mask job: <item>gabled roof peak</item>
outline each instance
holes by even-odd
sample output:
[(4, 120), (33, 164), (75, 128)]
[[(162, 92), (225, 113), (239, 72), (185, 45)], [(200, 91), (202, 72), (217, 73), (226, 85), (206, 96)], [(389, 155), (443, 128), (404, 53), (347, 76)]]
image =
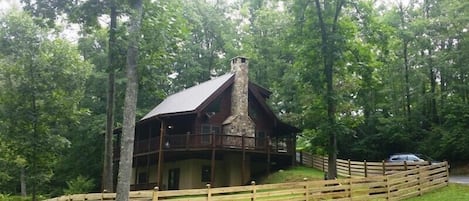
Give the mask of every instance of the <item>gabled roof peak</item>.
[(140, 121), (152, 118), (158, 116), (168, 114), (189, 112), (193, 112), (220, 88), (231, 79), (235, 75), (232, 73), (228, 73), (226, 74), (215, 78), (199, 84), (176, 93), (171, 95), (166, 98), (157, 106), (144, 116)]

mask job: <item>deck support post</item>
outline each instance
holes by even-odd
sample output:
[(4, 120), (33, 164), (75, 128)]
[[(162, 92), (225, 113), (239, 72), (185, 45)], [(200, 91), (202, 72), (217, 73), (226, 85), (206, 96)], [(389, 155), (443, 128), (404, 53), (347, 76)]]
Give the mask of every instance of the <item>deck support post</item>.
[(241, 138), (242, 140), (242, 155), (241, 172), (241, 185), (245, 184), (244, 183), (245, 173), (245, 133), (243, 133)]
[(210, 184), (215, 185), (215, 153), (216, 155), (215, 147), (216, 143), (215, 145), (215, 134), (216, 133), (212, 132), (212, 147), (211, 164), (211, 169)]
[(292, 161), (291, 159), (292, 166), (296, 166), (297, 165), (296, 158), (296, 139), (292, 138), (295, 136), (290, 134), (289, 141), (290, 141), (289, 145), (290, 143), (290, 150), (287, 146), (287, 150), (291, 151)]
[(139, 170), (138, 161), (138, 157), (134, 157), (134, 160), (132, 161), (136, 162), (134, 163), (138, 165), (135, 166), (135, 172), (134, 187), (135, 189), (133, 190), (136, 190), (137, 185), (139, 181), (138, 180), (138, 174)]
[(270, 174), (270, 169), (271, 159), (270, 155), (271, 147), (271, 143), (270, 136), (267, 136), (267, 174)]
[(165, 130), (164, 127), (165, 126), (163, 120), (160, 119), (161, 123), (160, 124), (160, 134), (159, 145), (158, 162), (157, 182), (157, 184), (156, 186), (162, 186), (162, 180), (161, 176), (162, 170), (163, 150), (164, 131)]

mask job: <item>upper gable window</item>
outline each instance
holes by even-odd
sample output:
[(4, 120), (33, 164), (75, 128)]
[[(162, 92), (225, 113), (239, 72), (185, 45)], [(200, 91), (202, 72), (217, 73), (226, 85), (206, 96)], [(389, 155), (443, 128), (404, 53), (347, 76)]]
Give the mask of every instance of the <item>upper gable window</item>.
[(258, 119), (260, 114), (259, 113), (258, 108), (257, 108), (254, 106), (250, 104), (249, 107), (249, 116), (254, 120)]
[(209, 104), (206, 111), (209, 112), (220, 112), (221, 104), (221, 99), (219, 98), (217, 98), (213, 101), (211, 101), (213, 102)]

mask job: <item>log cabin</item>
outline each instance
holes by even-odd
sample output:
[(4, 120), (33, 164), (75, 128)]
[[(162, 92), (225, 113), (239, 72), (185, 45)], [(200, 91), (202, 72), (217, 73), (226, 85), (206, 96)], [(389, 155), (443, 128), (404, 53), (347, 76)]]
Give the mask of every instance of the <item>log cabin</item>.
[[(236, 57), (231, 60), (231, 72), (202, 83), (169, 96), (141, 119), (136, 124), (131, 183), (131, 190), (151, 189), (156, 186), (163, 190), (204, 188), (208, 182), (213, 187), (244, 185), (255, 179), (265, 175), (276, 169), (292, 165), (295, 161), (296, 134), (298, 129), (279, 120), (270, 108), (266, 102), (271, 93), (267, 89), (248, 81), (248, 60), (243, 57)], [(119, 163), (119, 147), (116, 142), (115, 147), (115, 164)]]

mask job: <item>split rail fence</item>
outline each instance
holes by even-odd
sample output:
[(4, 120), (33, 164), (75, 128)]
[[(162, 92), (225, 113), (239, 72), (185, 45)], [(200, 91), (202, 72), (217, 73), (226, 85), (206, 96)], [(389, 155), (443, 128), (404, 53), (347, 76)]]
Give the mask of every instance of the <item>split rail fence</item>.
[[(357, 162), (347, 161), (347, 169), (341, 168), (342, 173), (346, 173), (352, 177), (344, 179), (308, 181), (287, 183), (256, 185), (254, 181), (250, 185), (244, 186), (211, 188), (208, 183), (206, 188), (202, 189), (180, 190), (158, 191), (157, 186), (154, 190), (140, 191), (134, 191), (130, 192), (129, 200), (148, 200), (155, 201), (159, 200), (178, 201), (221, 201), (228, 200), (232, 201), (236, 200), (243, 201), (253, 200), (264, 201), (271, 201), (290, 200), (294, 201), (323, 200), (400, 200), (421, 195), (425, 193), (448, 185), (448, 175), (449, 171), (447, 162), (434, 164), (418, 165), (409, 164), (405, 167), (398, 168), (393, 166), (385, 166), (384, 171), (373, 166), (369, 163), (365, 162), (364, 167), (358, 168), (362, 165)], [(116, 193), (93, 193), (91, 194), (84, 194), (68, 195), (50, 199), (50, 201), (101, 200), (115, 200)], [(312, 157), (310, 161), (303, 160), (305, 165), (312, 164), (313, 167), (327, 167), (324, 162), (318, 162)], [(368, 177), (352, 176), (355, 172), (359, 175), (367, 175)], [(378, 176), (379, 170), (385, 173)], [(390, 174), (386, 175), (388, 169)]]
[[(341, 159), (337, 159), (337, 172), (339, 176), (348, 177), (364, 177), (384, 175), (389, 175), (394, 173), (403, 171), (410, 170), (423, 166), (427, 166), (431, 164), (429, 161), (419, 162), (409, 162), (405, 161), (399, 162), (385, 162), (384, 160), (380, 162), (358, 161), (345, 160)], [(303, 152), (299, 152), (297, 155), (297, 162), (304, 166), (311, 167), (321, 170), (325, 172), (328, 170), (328, 157), (326, 156), (311, 155), (311, 154)]]

